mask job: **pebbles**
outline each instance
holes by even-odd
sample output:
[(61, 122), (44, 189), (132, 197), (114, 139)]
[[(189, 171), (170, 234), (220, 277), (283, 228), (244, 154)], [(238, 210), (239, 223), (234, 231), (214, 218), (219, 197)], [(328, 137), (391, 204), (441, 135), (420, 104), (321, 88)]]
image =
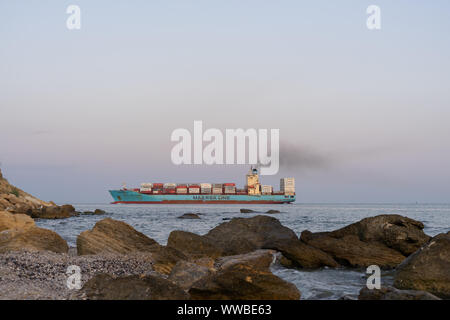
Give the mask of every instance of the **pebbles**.
[(151, 256), (147, 254), (113, 255), (101, 255), (71, 256), (67, 254), (58, 254), (50, 252), (40, 252), (19, 251), (0, 254), (0, 299), (34, 299), (58, 300), (65, 299), (80, 299), (75, 288), (71, 290), (67, 287), (67, 280), (69, 276), (66, 272), (69, 266), (75, 265), (81, 268), (81, 283), (83, 284), (96, 274), (105, 273), (115, 276), (136, 275), (157, 275), (153, 270)]

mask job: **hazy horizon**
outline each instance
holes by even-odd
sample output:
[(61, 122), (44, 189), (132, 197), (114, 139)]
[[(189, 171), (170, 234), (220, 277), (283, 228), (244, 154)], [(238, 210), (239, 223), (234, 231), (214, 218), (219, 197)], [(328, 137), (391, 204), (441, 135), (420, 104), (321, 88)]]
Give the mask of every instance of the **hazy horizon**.
[[(281, 167), (277, 176), (262, 176), (263, 183), (279, 188), (280, 177), (296, 177), (297, 203), (448, 203), (450, 199), (450, 43), (448, 39), (450, 3), (446, 1), (421, 2), (397, 1), (279, 1), (146, 1), (49, 1), (4, 1), (0, 2), (0, 137), (0, 161), (3, 174), (11, 183), (40, 198), (61, 203), (104, 203), (112, 201), (107, 190), (121, 188), (122, 181), (135, 187), (142, 182), (235, 182), (242, 186), (249, 165), (200, 166), (190, 165), (175, 166), (170, 162), (171, 132), (179, 127), (192, 130), (194, 120), (202, 120), (205, 128), (232, 129), (280, 129)], [(81, 7), (81, 29), (70, 31), (66, 28), (66, 8), (72, 3)], [(371, 3), (381, 7), (381, 30), (368, 30), (366, 9)]]

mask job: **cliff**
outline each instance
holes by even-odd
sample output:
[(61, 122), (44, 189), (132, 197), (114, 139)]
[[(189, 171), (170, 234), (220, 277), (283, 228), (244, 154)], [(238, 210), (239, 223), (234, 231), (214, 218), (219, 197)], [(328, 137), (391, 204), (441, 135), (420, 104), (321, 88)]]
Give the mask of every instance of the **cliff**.
[(30, 209), (37, 209), (43, 207), (53, 206), (54, 204), (47, 202), (41, 200), (12, 185), (4, 178), (0, 168), (0, 211), (4, 210), (16, 213), (24, 213)]

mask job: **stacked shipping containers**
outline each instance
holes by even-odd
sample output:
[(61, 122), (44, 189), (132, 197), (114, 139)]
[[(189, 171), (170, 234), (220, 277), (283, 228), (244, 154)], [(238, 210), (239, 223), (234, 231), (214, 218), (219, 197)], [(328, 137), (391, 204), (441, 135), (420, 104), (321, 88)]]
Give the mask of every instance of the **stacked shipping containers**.
[(223, 189), (224, 189), (223, 193), (226, 194), (235, 194), (236, 192), (236, 188), (234, 183), (224, 183), (223, 186), (224, 186)]
[(153, 187), (152, 183), (141, 183), (141, 188), (138, 190), (142, 193), (151, 193), (152, 191), (152, 185)]
[(189, 188), (189, 193), (192, 194), (199, 194), (200, 192), (200, 186), (197, 184), (190, 184), (188, 190)]
[(174, 183), (165, 183), (164, 186), (164, 193), (172, 194), (176, 193), (176, 186), (178, 186)]
[(187, 194), (188, 191), (187, 186), (186, 184), (178, 184), (176, 187), (176, 193), (179, 194)]
[(153, 183), (153, 192), (154, 194), (163, 193), (163, 185), (164, 187), (163, 183)]
[[(142, 183), (140, 189), (133, 189), (134, 191), (149, 194), (153, 193), (157, 194), (161, 193), (170, 194), (241, 194), (239, 195), (248, 194), (256, 194), (260, 192), (263, 194), (282, 194), (291, 195), (295, 194), (295, 182), (294, 178), (282, 178), (280, 181), (280, 192), (275, 192), (271, 185), (261, 185), (257, 184), (253, 186), (245, 186), (247, 189), (237, 189), (235, 183), (213, 184), (208, 183), (194, 184), (156, 183)], [(255, 192), (256, 187), (258, 192)]]
[(213, 184), (212, 193), (215, 194), (222, 194), (223, 190), (221, 189), (223, 188), (222, 184)]
[(284, 194), (288, 194), (292, 195), (295, 194), (295, 179), (293, 178), (283, 178), (281, 179), (280, 180), (280, 189)]
[(261, 188), (261, 193), (264, 194), (272, 194), (272, 186), (268, 185), (262, 185)]
[(204, 194), (211, 194), (212, 190), (212, 185), (208, 183), (201, 183), (200, 185), (201, 193)]

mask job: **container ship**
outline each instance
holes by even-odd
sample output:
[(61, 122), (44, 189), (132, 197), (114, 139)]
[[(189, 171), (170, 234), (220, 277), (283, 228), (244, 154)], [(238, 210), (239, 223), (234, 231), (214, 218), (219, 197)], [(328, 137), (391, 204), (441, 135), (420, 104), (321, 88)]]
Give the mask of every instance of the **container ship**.
[(268, 185), (261, 185), (259, 181), (259, 172), (258, 168), (251, 167), (246, 177), (246, 184), (244, 189), (237, 189), (235, 183), (222, 183), (218, 184), (204, 183), (142, 183), (140, 188), (128, 189), (124, 186), (121, 190), (109, 190), (114, 200), (113, 204), (285, 204), (294, 202), (296, 198), (295, 189), (295, 182), (294, 178), (282, 178), (280, 181), (280, 191), (274, 191), (272, 186)]

